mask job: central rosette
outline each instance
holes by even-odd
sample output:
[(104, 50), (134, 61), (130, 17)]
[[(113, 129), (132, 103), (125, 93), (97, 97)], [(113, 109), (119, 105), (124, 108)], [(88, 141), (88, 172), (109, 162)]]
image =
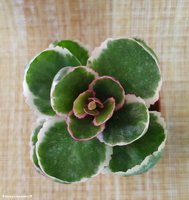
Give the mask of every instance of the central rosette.
[[(78, 67), (71, 69), (71, 71), (69, 67), (66, 69), (64, 68), (55, 78), (53, 87), (51, 95), (51, 99), (54, 110), (60, 115), (64, 113), (67, 115), (67, 120), (68, 130), (70, 134), (75, 140), (79, 140), (83, 141), (91, 139), (95, 137), (104, 130), (106, 122), (112, 117), (113, 113), (123, 107), (125, 98), (125, 93), (123, 88), (119, 82), (112, 77), (108, 76), (98, 76), (98, 74), (92, 70), (86, 67)], [(61, 92), (59, 88), (64, 92), (61, 96), (60, 94)], [(77, 80), (75, 83), (74, 77), (77, 76)], [(78, 77), (80, 77), (80, 81), (78, 83)]]
[[(75, 116), (79, 118), (83, 118), (87, 116), (88, 115), (94, 116), (98, 116), (103, 110), (106, 104), (106, 102), (104, 102), (102, 103), (100, 99), (96, 98), (94, 93), (91, 89), (80, 94), (76, 100), (74, 102), (73, 109)], [(113, 98), (113, 102), (115, 102), (114, 100)], [(115, 105), (115, 103), (112, 104)]]
[[(80, 94), (76, 99), (73, 104), (73, 111), (68, 116), (67, 125), (68, 123), (68, 128), (69, 132), (74, 139), (81, 140), (87, 140), (92, 138), (104, 130), (105, 124), (112, 116), (114, 112), (122, 107), (124, 103), (124, 99), (125, 95), (124, 91), (121, 85), (118, 81), (113, 78), (109, 76), (102, 76), (96, 78), (90, 84), (88, 89)], [(88, 122), (88, 126), (84, 125), (88, 128), (85, 131), (86, 133), (91, 132), (92, 136), (85, 138), (80, 138), (78, 133), (81, 131), (81, 128), (76, 129), (75, 125), (81, 122), (82, 118), (85, 122)], [(90, 127), (90, 122), (92, 121), (93, 128)]]

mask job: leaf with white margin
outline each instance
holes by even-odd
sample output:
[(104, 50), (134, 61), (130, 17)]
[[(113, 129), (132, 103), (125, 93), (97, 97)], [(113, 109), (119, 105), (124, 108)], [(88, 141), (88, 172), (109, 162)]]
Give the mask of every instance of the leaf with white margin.
[(144, 101), (139, 97), (137, 97), (134, 95), (126, 95), (126, 102), (123, 108), (116, 112), (114, 114), (106, 124), (106, 129), (99, 135), (99, 139), (107, 144), (107, 145), (112, 146), (117, 146), (115, 145), (121, 146), (129, 144), (133, 142), (143, 136), (146, 132), (148, 128), (149, 122), (149, 113)]
[(40, 166), (39, 166), (37, 157), (36, 152), (36, 144), (38, 140), (38, 134), (41, 128), (42, 128), (45, 121), (45, 120), (38, 119), (38, 120), (34, 126), (30, 139), (30, 159), (35, 167), (35, 169), (39, 172), (41, 172)]
[(156, 164), (162, 156), (167, 136), (167, 134), (164, 119), (162, 118), (160, 113), (155, 111), (151, 111), (150, 114), (150, 121), (149, 128), (146, 134), (138, 140), (131, 144), (125, 146), (117, 147), (119, 146), (113, 147), (113, 153), (112, 158), (108, 167), (104, 172), (111, 172), (115, 173), (119, 175), (126, 176), (137, 175), (146, 172)]
[(57, 114), (61, 116), (61, 115), (66, 114), (72, 110), (74, 101), (75, 101), (78, 96), (78, 95), (87, 90), (89, 85), (98, 75), (98, 74), (91, 69), (83, 66), (78, 66), (80, 67), (73, 67), (75, 68), (70, 67), (64, 68), (59, 71), (56, 75), (53, 81), (51, 89), (51, 105), (53, 109)]
[(53, 46), (53, 47), (57, 46), (61, 46), (60, 47), (68, 49), (80, 62), (82, 65), (86, 65), (87, 64), (88, 56), (89, 58), (89, 53), (86, 47), (84, 47), (84, 46), (81, 42), (77, 41), (69, 40), (63, 40), (59, 41), (56, 41), (49, 45), (51, 46), (49, 47)]
[(72, 139), (67, 131), (67, 127), (66, 123), (64, 119), (56, 117), (57, 118), (52, 118), (46, 121), (43, 126), (38, 135), (38, 140), (36, 144), (36, 151), (39, 164), (41, 169), (47, 177), (52, 179), (61, 183), (73, 183), (86, 181), (87, 179), (95, 176), (101, 172), (108, 164), (111, 157), (112, 149), (104, 144), (99, 142), (96, 138), (86, 142), (79, 142)]
[(160, 71), (157, 61), (154, 55), (149, 49), (145, 43), (145, 45), (138, 41), (134, 39), (121, 38), (113, 39), (110, 38), (104, 41), (101, 46), (97, 48), (92, 52), (91, 56), (88, 61), (88, 66), (98, 72), (100, 76), (106, 75), (114, 77), (119, 81), (125, 90), (126, 94), (134, 94), (144, 99), (147, 105), (153, 104), (157, 101), (159, 97), (159, 93), (162, 83)]
[(154, 56), (154, 58), (156, 61), (157, 62), (158, 62), (158, 58), (154, 51), (153, 52), (153, 48), (152, 50), (142, 39), (136, 38), (132, 38), (142, 45), (145, 50), (146, 47), (146, 50), (150, 53), (151, 53), (152, 56)]
[(64, 49), (60, 47), (55, 47), (53, 48), (49, 48), (41, 52), (37, 55), (30, 61), (26, 67), (25, 72), (24, 78), (23, 85), (24, 94), (26, 98), (26, 102), (35, 110), (37, 114), (43, 117), (46, 117), (55, 115), (55, 113), (52, 108), (50, 104), (50, 91), (53, 79), (57, 72), (62, 68), (68, 66), (77, 66), (81, 65), (77, 58), (72, 55), (67, 49)]

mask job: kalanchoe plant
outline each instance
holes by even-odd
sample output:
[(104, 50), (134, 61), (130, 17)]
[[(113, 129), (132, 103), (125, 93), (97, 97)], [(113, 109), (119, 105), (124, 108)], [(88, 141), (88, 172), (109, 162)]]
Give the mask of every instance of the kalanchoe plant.
[(105, 41), (89, 55), (88, 51), (78, 42), (69, 40), (65, 40), (51, 44), (50, 47), (40, 53), (33, 58), (26, 67), (23, 85), (24, 90), (24, 94), (28, 103), (37, 114), (39, 118), (31, 136), (31, 158), (36, 168), (40, 173), (57, 181), (63, 183), (71, 183), (84, 181), (100, 173), (113, 173), (125, 176), (140, 174), (147, 171), (158, 162), (163, 152), (166, 139), (165, 123), (159, 112), (155, 111), (149, 111), (148, 108), (158, 100), (162, 81), (157, 58), (153, 50), (146, 45), (142, 40), (136, 39), (119, 38), (117, 39), (108, 39)]

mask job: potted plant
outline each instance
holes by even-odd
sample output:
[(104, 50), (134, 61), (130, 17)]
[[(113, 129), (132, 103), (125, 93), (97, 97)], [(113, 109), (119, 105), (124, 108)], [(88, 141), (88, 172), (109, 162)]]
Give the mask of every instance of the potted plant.
[(140, 174), (145, 172), (155, 165), (163, 154), (166, 138), (165, 122), (158, 111), (149, 111), (149, 107), (155, 103), (159, 97), (159, 93), (162, 83), (161, 75), (157, 57), (152, 49), (146, 45), (145, 41), (135, 38), (117, 38), (115, 39), (107, 39), (89, 55), (87, 50), (80, 42), (68, 40), (57, 41), (53, 43), (46, 49), (35, 56), (26, 66), (23, 84), (24, 93), (27, 102), (35, 112), (39, 118), (31, 136), (31, 158), (36, 169), (44, 175), (52, 179), (61, 183), (73, 183), (85, 181), (90, 178), (95, 176), (100, 173), (112, 173), (124, 176), (128, 176)]

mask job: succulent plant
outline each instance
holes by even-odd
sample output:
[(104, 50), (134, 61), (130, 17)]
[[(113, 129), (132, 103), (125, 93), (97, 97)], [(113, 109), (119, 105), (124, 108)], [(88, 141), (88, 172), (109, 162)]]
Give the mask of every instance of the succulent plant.
[(46, 49), (34, 57), (25, 68), (25, 72), (23, 84), (24, 93), (27, 102), (39, 117), (35, 126), (32, 132), (30, 144), (31, 150), (31, 159), (36, 169), (42, 174), (60, 183), (72, 183), (84, 181), (100, 173), (113, 173), (125, 176), (135, 175), (143, 173), (147, 171), (157, 163), (163, 153), (166, 139), (166, 135), (165, 123), (159, 112), (155, 111), (149, 111), (149, 107), (158, 100), (162, 82), (160, 70), (157, 57), (152, 49), (147, 46), (144, 41), (134, 38), (118, 38), (116, 39), (108, 39), (93, 51), (90, 56), (87, 50), (83, 45), (76, 41), (67, 40), (57, 41), (53, 43)]

